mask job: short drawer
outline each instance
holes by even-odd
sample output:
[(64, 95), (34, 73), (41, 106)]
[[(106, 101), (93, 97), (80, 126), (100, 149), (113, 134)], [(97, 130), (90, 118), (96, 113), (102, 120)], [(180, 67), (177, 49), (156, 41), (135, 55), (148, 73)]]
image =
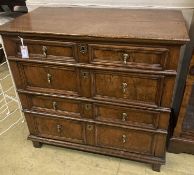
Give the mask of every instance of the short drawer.
[(116, 66), (121, 66), (133, 68), (147, 69), (158, 70), (164, 70), (166, 67), (166, 63), (168, 56), (168, 54), (169, 50), (165, 48), (161, 48), (146, 46), (122, 46), (106, 45), (90, 44), (89, 47), (91, 51), (90, 61), (95, 64), (100, 64)]
[(40, 64), (32, 64), (24, 63), (19, 65), (21, 75), (23, 79), (22, 78), (24, 88), (26, 89), (39, 91), (43, 91), (55, 93), (67, 94), (72, 95), (76, 95), (79, 93), (78, 90), (77, 75), (76, 70), (75, 68), (65, 67), (59, 67), (51, 66)]
[(137, 74), (128, 73), (128, 74), (112, 72), (95, 71), (93, 80), (94, 86), (93, 84), (94, 89), (93, 94), (94, 98), (99, 99), (105, 99), (105, 100), (130, 103), (141, 105), (155, 106), (159, 106), (160, 104), (162, 93), (164, 77), (155, 75)]
[(36, 130), (36, 134), (41, 137), (50, 138), (54, 139), (67, 141), (77, 143), (84, 143), (84, 138), (85, 132), (84, 127), (84, 123), (76, 121), (70, 120), (61, 119), (48, 117), (40, 115), (33, 115), (33, 116), (30, 114), (34, 121)]
[[(25, 39), (24, 37), (24, 45), (28, 47), (29, 57), (29, 59), (36, 59), (44, 61), (48, 60), (51, 61), (59, 61), (64, 62), (62, 61), (69, 62), (75, 62), (77, 61), (76, 54), (76, 44), (72, 42), (51, 41), (41, 40)], [(16, 41), (17, 53), (17, 57), (21, 58), (21, 49), (20, 51), (21, 41), (19, 40)]]
[(138, 153), (149, 154), (149, 155), (153, 154), (154, 148), (154, 139), (155, 133), (146, 132), (142, 131), (127, 129), (120, 128), (109, 126), (101, 125), (97, 125), (96, 128), (96, 138), (97, 138), (96, 142), (97, 146), (103, 147), (105, 148), (109, 148), (121, 150)]
[(95, 105), (96, 117), (95, 115), (96, 120), (102, 121), (115, 123), (124, 125), (137, 126), (146, 128), (150, 128), (154, 129), (158, 128), (159, 122), (160, 113), (155, 111), (144, 110), (133, 108), (129, 108), (107, 105), (103, 105), (99, 104), (98, 106), (97, 104)]

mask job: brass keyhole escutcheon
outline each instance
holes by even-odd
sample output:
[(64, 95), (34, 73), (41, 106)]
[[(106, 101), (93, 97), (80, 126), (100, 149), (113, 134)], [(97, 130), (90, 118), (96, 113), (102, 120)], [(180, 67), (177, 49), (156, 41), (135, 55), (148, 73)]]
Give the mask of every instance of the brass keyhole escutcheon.
[(87, 130), (92, 131), (94, 127), (93, 125), (87, 125)]
[(87, 53), (87, 45), (83, 44), (81, 44), (80, 43), (79, 48), (80, 53), (85, 54)]
[(81, 72), (83, 79), (87, 79), (89, 76), (89, 72), (85, 71), (83, 71)]

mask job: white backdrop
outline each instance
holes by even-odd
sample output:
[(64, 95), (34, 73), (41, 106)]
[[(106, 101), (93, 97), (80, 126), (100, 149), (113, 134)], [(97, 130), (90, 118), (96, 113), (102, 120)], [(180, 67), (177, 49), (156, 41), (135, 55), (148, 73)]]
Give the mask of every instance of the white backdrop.
[(194, 8), (194, 0), (27, 0), (27, 3), (30, 4), (36, 5), (49, 4), (53, 4), (76, 5), (94, 5), (103, 6), (122, 7), (135, 7), (152, 7), (156, 8), (160, 7), (167, 8), (175, 8), (179, 7), (184, 8)]

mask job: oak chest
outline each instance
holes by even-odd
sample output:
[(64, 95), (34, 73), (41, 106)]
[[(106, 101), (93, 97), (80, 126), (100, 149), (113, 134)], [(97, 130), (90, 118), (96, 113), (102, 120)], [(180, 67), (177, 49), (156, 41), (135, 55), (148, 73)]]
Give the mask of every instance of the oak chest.
[[(92, 152), (135, 160), (152, 164), (153, 170), (160, 171), (160, 165), (165, 164), (165, 151), (166, 139), (177, 67), (179, 59), (180, 46), (189, 40), (181, 11), (149, 10), (105, 9), (91, 8), (40, 8), (30, 13), (22, 16), (0, 28), (9, 63), (30, 132), (29, 138), (33, 143), (35, 147), (40, 147), (44, 143)], [(25, 58), (21, 53), (21, 46), (27, 46), (29, 58)]]

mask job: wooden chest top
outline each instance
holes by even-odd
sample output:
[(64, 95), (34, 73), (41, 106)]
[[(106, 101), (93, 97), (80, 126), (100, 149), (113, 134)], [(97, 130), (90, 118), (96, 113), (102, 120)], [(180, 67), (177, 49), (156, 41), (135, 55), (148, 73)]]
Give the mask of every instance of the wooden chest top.
[(166, 42), (175, 43), (184, 43), (189, 40), (183, 17), (181, 11), (171, 10), (151, 10), (113, 9), (97, 8), (59, 7), (53, 8), (45, 7), (41, 7), (32, 12), (19, 17), (17, 19), (10, 22), (0, 27), (0, 33), (16, 33), (39, 34), (44, 35), (48, 34), (53, 34), (61, 36), (66, 36), (88, 38), (99, 38), (122, 39), (154, 41)]

